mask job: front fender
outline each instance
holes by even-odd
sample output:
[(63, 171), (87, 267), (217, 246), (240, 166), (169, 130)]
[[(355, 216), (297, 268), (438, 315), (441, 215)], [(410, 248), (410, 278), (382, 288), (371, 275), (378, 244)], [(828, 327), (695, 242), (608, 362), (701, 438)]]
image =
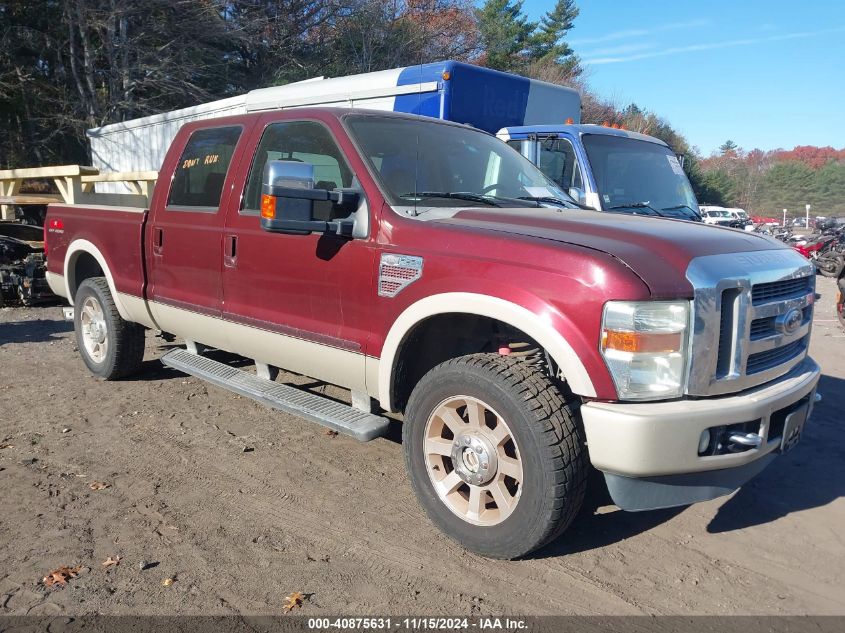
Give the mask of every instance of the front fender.
[(440, 314), (471, 314), (492, 317), (524, 332), (544, 348), (559, 367), (573, 392), (586, 397), (596, 397), (596, 390), (587, 368), (568, 340), (560, 332), (560, 315), (550, 306), (546, 310), (535, 312), (513, 302), (489, 295), (463, 292), (446, 292), (425, 297), (408, 306), (393, 323), (385, 340), (378, 368), (378, 388), (379, 400), (384, 408), (392, 410), (392, 384), (397, 361), (404, 340), (416, 325), (428, 318)]

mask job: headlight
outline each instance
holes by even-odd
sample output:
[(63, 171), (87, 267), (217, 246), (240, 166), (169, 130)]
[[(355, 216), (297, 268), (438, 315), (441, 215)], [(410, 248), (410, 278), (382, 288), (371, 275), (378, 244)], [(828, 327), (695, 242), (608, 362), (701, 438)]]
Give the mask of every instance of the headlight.
[(690, 306), (689, 301), (671, 301), (629, 302), (611, 301), (604, 306), (600, 348), (616, 387), (619, 398), (625, 400), (653, 400), (680, 397), (684, 393)]

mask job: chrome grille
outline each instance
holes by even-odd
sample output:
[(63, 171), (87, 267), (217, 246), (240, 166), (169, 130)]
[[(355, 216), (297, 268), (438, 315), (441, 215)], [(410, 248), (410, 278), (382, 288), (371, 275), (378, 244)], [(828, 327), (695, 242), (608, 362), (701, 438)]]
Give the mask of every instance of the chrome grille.
[(746, 367), (746, 374), (751, 375), (773, 368), (795, 358), (806, 351), (808, 337), (806, 336), (799, 340), (779, 347), (749, 355)]
[(752, 293), (752, 304), (757, 305), (774, 301), (797, 297), (807, 293), (811, 288), (813, 284), (813, 279), (809, 276), (797, 278), (757, 284), (753, 286)]
[[(750, 333), (750, 337), (752, 341), (772, 336), (778, 333), (777, 326), (777, 317), (772, 316), (753, 320), (751, 324)], [(812, 306), (806, 306), (802, 312), (802, 324), (808, 323), (812, 317)]]
[(733, 393), (768, 382), (786, 373), (806, 356), (812, 320), (812, 308), (815, 296), (815, 279), (812, 265), (793, 250), (779, 250), (700, 257), (691, 262), (687, 275), (695, 290), (694, 308), (695, 320), (692, 335), (687, 394), (705, 396)]
[(775, 327), (775, 317), (768, 317), (761, 319), (756, 319), (751, 323), (750, 336), (751, 340), (755, 340), (769, 336), (776, 332)]

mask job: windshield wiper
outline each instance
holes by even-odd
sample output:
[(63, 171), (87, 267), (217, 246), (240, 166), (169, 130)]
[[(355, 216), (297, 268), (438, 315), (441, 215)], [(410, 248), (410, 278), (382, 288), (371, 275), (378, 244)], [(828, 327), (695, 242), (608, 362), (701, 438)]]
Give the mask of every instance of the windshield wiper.
[(661, 211), (667, 211), (685, 209), (689, 210), (698, 221), (703, 221), (703, 217), (691, 207), (685, 204), (681, 204), (662, 208)]
[(539, 203), (543, 203), (543, 202), (552, 204), (573, 205), (578, 208), (586, 210), (594, 210), (593, 208), (582, 204), (574, 200), (565, 200), (551, 196), (521, 196), (515, 199), (522, 200), (531, 201)]
[(471, 193), (463, 192), (410, 192), (399, 196), (402, 198), (433, 198), (456, 199), (482, 203), (491, 206), (498, 207), (502, 206), (489, 197)]
[(648, 209), (652, 211), (656, 215), (662, 217), (666, 217), (666, 216), (646, 202), (633, 202), (635, 203), (622, 204), (609, 207), (605, 210), (610, 211), (620, 209)]

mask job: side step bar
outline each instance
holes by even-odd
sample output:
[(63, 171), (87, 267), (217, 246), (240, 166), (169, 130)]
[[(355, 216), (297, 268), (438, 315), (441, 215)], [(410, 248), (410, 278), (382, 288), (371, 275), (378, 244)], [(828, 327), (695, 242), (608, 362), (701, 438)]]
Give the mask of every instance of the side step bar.
[(193, 354), (184, 349), (173, 349), (161, 358), (163, 364), (259, 402), (272, 408), (302, 417), (364, 442), (387, 434), (389, 419), (376, 415), (360, 411), (349, 406), (287, 385), (271, 381), (197, 354)]

